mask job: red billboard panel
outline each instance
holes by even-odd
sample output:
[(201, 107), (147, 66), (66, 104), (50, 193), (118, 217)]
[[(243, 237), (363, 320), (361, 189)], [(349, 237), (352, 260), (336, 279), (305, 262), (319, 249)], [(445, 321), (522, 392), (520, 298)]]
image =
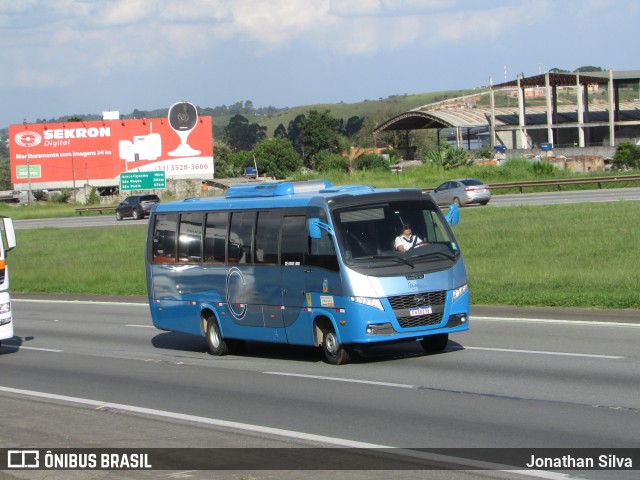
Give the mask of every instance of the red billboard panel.
[(211, 179), (214, 173), (212, 127), (211, 117), (197, 117), (197, 113), (184, 110), (168, 118), (72, 122), (40, 124), (9, 125), (11, 177), (14, 188), (19, 189), (29, 182), (33, 188), (61, 188), (86, 183), (97, 186), (118, 185), (120, 172), (164, 171), (167, 179)]

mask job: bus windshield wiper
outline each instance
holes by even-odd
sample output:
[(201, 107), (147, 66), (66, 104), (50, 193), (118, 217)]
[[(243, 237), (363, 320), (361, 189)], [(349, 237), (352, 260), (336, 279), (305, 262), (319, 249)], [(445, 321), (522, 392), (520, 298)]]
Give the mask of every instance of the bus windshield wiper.
[(412, 259), (420, 259), (427, 258), (433, 256), (442, 256), (447, 258), (453, 261), (456, 259), (456, 255), (454, 255), (441, 251), (430, 251), (432, 252), (424, 253), (417, 255), (411, 256)]
[(368, 260), (379, 259), (387, 259), (394, 260), (399, 262), (404, 263), (414, 269), (414, 264), (404, 258), (398, 256), (392, 255), (371, 255), (362, 257), (352, 258), (352, 261)]

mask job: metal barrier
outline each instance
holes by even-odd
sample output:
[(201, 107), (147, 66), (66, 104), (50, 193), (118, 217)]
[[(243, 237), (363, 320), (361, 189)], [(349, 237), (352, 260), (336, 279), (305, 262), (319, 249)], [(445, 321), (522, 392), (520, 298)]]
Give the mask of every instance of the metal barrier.
[(92, 212), (97, 211), (102, 215), (104, 210), (105, 211), (110, 212), (115, 212), (115, 206), (110, 206), (112, 207), (85, 207), (77, 208), (75, 209), (76, 213), (77, 213), (82, 216), (83, 211), (84, 212)]
[(640, 181), (640, 175), (621, 175), (619, 176), (591, 177), (583, 178), (561, 179), (534, 181), (506, 182), (507, 183), (493, 183), (489, 184), (491, 189), (508, 188), (517, 188), (521, 194), (524, 187), (551, 186), (556, 186), (558, 191), (561, 191), (561, 187), (564, 185), (583, 184), (596, 183), (599, 189), (602, 188), (602, 183), (623, 182), (629, 182)]

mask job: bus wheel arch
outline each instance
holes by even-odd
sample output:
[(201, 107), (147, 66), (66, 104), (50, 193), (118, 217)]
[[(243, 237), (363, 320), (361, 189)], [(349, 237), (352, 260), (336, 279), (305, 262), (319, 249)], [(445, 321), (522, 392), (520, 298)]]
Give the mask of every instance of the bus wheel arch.
[(337, 334), (334, 326), (330, 319), (326, 317), (318, 317), (314, 323), (315, 344), (321, 347), (323, 352), (324, 358), (327, 363), (334, 365), (341, 365), (349, 362), (351, 357), (349, 348), (341, 343)]

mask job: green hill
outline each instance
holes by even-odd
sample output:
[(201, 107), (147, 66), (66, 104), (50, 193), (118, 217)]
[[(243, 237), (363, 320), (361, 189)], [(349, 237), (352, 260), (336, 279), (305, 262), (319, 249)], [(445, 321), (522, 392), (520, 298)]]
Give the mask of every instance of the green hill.
[[(319, 104), (279, 108), (275, 107), (261, 108), (239, 109), (240, 101), (227, 109), (234, 113), (219, 114), (219, 110), (226, 110), (226, 107), (209, 107), (197, 105), (200, 115), (211, 116), (214, 128), (217, 132), (228, 124), (232, 116), (239, 113), (247, 118), (250, 123), (256, 123), (267, 127), (267, 135), (271, 136), (277, 126), (281, 123), (287, 128), (291, 121), (301, 114), (305, 114), (311, 110), (323, 111), (328, 109), (335, 118), (342, 119), (346, 122), (349, 118), (355, 116), (367, 118), (374, 117), (377, 121), (382, 121), (402, 112), (428, 104), (451, 98), (477, 93), (477, 90), (457, 90), (451, 91), (398, 95), (355, 103)], [(129, 114), (122, 113), (122, 118), (157, 118), (166, 117), (169, 108), (161, 108), (152, 110), (143, 110), (135, 109)], [(70, 119), (91, 120), (101, 120), (101, 114), (74, 114), (55, 118), (45, 119), (36, 119), (33, 123), (49, 123), (69, 121)], [(8, 127), (0, 129), (0, 138), (6, 138), (8, 133)]]

